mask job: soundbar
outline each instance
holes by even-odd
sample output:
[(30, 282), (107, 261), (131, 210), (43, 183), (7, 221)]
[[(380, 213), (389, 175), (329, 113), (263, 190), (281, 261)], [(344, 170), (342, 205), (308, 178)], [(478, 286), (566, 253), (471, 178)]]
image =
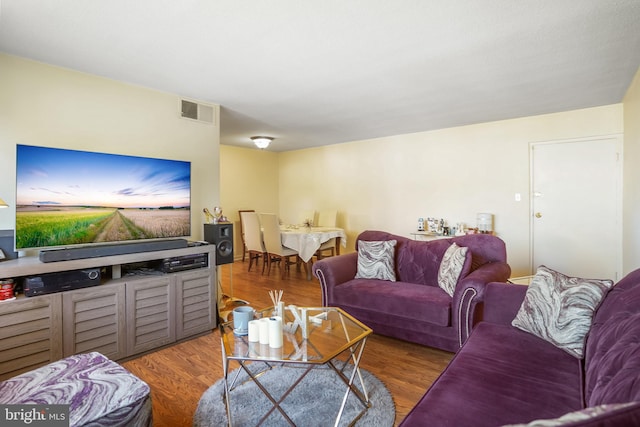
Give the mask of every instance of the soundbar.
[(186, 239), (171, 239), (164, 240), (139, 242), (118, 244), (89, 246), (46, 250), (41, 251), (39, 255), (40, 261), (45, 263), (81, 259), (120, 255), (136, 253), (176, 249), (189, 247)]

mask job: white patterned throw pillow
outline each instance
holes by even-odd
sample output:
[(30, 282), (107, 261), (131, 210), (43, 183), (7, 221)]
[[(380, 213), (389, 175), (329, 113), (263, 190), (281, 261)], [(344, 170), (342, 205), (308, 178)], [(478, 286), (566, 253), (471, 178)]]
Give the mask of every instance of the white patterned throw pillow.
[(607, 280), (587, 279), (567, 276), (544, 266), (540, 266), (527, 290), (524, 300), (516, 316), (512, 322), (513, 326), (537, 336), (566, 351), (573, 356), (580, 358), (584, 357), (584, 347), (586, 336), (590, 330), (594, 313), (609, 289), (613, 286), (613, 281)]
[(357, 272), (355, 278), (376, 279), (391, 281), (396, 282), (395, 269), (395, 252), (396, 240), (380, 241), (364, 241), (360, 240), (358, 243), (358, 253)]
[(579, 421), (587, 421), (596, 419), (602, 423), (597, 425), (605, 425), (608, 420), (608, 416), (615, 416), (614, 412), (634, 405), (637, 402), (625, 402), (627, 403), (609, 404), (605, 404), (593, 407), (589, 407), (584, 409), (566, 414), (558, 418), (552, 419), (543, 419), (535, 420), (525, 424), (512, 424), (501, 426), (504, 427), (556, 427), (574, 425)]
[(468, 247), (460, 247), (454, 242), (446, 251), (440, 265), (438, 275), (438, 286), (444, 290), (448, 295), (453, 297), (454, 292), (465, 263), (468, 251)]

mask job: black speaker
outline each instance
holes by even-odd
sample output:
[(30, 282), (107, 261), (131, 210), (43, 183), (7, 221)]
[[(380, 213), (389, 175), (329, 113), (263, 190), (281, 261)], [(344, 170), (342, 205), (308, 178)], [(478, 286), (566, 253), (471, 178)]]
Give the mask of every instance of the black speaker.
[(204, 240), (216, 246), (216, 250), (215, 265), (219, 265), (233, 263), (234, 259), (233, 244), (233, 223), (222, 223), (220, 224), (204, 224)]

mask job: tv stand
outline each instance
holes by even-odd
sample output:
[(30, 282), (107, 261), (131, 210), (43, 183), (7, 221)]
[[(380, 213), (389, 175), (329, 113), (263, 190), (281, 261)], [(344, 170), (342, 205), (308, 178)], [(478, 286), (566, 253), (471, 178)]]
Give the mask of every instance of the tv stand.
[[(173, 249), (115, 255), (55, 262), (40, 262), (38, 255), (0, 262), (0, 278), (13, 278), (18, 282), (24, 277), (89, 268), (101, 268), (104, 272), (100, 285), (92, 287), (32, 297), (18, 296), (15, 300), (0, 302), (0, 324), (7, 326), (0, 335), (0, 380), (7, 378), (70, 355), (97, 350), (113, 360), (123, 360), (192, 337), (209, 332), (216, 327), (218, 321), (215, 258), (215, 244)], [(122, 275), (123, 266), (136, 263), (151, 263), (167, 258), (204, 253), (209, 257), (208, 266), (178, 272), (149, 275)]]

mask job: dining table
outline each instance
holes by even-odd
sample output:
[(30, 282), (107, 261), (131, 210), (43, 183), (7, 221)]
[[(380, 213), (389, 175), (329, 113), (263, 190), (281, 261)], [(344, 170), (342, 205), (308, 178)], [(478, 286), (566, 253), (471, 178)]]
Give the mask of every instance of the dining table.
[(343, 229), (334, 227), (305, 227), (281, 226), (281, 241), (283, 246), (297, 251), (300, 257), (307, 265), (307, 280), (311, 280), (311, 274), (312, 258), (322, 244), (334, 238), (336, 239), (336, 255), (340, 255), (340, 246), (346, 247), (346, 235)]

